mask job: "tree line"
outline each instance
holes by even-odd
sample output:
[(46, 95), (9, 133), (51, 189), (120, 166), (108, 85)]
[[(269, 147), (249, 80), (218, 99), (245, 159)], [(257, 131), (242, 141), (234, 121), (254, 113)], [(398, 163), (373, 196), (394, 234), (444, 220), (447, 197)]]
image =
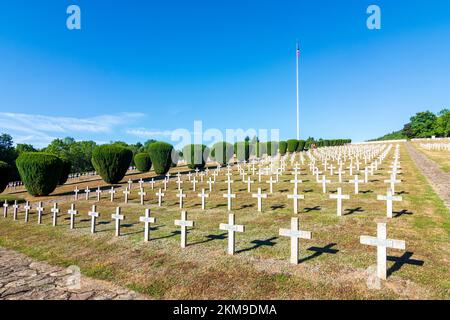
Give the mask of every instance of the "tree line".
[(445, 108), (436, 114), (429, 111), (419, 112), (410, 118), (410, 121), (404, 125), (402, 129), (385, 135), (372, 141), (392, 140), (401, 139), (428, 138), (433, 136), (438, 137), (450, 137), (450, 110)]

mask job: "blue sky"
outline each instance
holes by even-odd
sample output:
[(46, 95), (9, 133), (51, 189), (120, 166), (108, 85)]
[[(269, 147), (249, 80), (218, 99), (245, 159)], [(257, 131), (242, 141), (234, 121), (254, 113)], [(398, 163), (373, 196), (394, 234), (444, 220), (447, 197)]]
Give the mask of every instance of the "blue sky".
[[(300, 79), (301, 137), (348, 138), (359, 141), (376, 137), (400, 128), (416, 112), (427, 109), (435, 112), (450, 105), (450, 1), (366, 1), (362, 0), (270, 1), (225, 1), (59, 0), (21, 1), (1, 1), (0, 8), (0, 132), (8, 132), (18, 142), (44, 146), (53, 138), (69, 136), (101, 142), (120, 140), (132, 143), (149, 139), (168, 140), (172, 131), (179, 128), (193, 129), (194, 120), (203, 120), (203, 128), (232, 129), (280, 129), (280, 139), (295, 137), (295, 40), (301, 41)], [(80, 5), (82, 15), (82, 30), (72, 32), (66, 28), (66, 8), (72, 4)], [(366, 28), (366, 9), (371, 4), (378, 4), (382, 11), (382, 29), (374, 31)]]

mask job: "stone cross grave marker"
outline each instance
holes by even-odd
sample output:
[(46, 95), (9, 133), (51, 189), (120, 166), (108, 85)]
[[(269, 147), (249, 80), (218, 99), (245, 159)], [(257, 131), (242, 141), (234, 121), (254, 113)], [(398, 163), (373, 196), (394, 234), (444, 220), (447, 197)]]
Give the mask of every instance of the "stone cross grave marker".
[(5, 200), (3, 204), (3, 209), (4, 207), (3, 214), (4, 218), (7, 218), (8, 212), (8, 205), (9, 207), (7, 200)]
[(269, 193), (272, 194), (273, 192), (273, 181), (274, 183), (273, 178), (271, 175), (269, 181), (266, 181), (266, 183), (269, 183)]
[(359, 194), (359, 183), (362, 183), (363, 181), (364, 180), (359, 180), (359, 176), (357, 175), (355, 175), (353, 180), (349, 180), (349, 183), (353, 183), (354, 185), (354, 192), (355, 194)]
[(202, 192), (198, 194), (198, 197), (201, 197), (201, 204), (202, 210), (205, 210), (205, 199), (209, 197), (209, 194), (205, 193), (205, 189), (202, 189)]
[(181, 248), (185, 248), (187, 243), (187, 227), (194, 227), (194, 221), (191, 221), (187, 220), (187, 213), (186, 211), (182, 211), (181, 214), (181, 220), (175, 220), (174, 224), (181, 227)]
[(165, 194), (164, 193), (163, 194), (161, 189), (160, 187), (159, 192), (156, 193), (156, 196), (158, 196), (158, 206), (161, 207), (162, 203), (162, 198), (163, 198)]
[(124, 191), (122, 191), (124, 195), (124, 201), (127, 205), (128, 201), (128, 196), (130, 193), (129, 189), (128, 188), (127, 186)]
[(113, 186), (111, 186), (111, 188), (109, 192), (110, 194), (110, 201), (113, 202), (114, 200), (114, 196), (116, 192)]
[(386, 201), (386, 209), (388, 219), (393, 217), (393, 201), (402, 201), (402, 197), (400, 196), (394, 196), (391, 190), (389, 189), (388, 188), (386, 196), (382, 195), (377, 195), (377, 200), (384, 201)]
[(178, 194), (176, 194), (179, 199), (179, 208), (182, 209), (183, 207), (183, 198), (186, 198), (186, 194), (183, 194), (183, 190), (181, 188)]
[(96, 205), (92, 205), (91, 211), (88, 212), (88, 214), (91, 218), (91, 232), (92, 234), (95, 233), (96, 225), (96, 220), (99, 216), (99, 212), (96, 211)]
[(125, 219), (124, 215), (121, 214), (121, 208), (117, 206), (115, 214), (113, 214), (112, 213), (111, 218), (115, 220), (115, 236), (120, 236), (120, 221), (124, 220)]
[(219, 227), (220, 229), (221, 230), (228, 231), (228, 254), (233, 255), (235, 251), (235, 232), (244, 232), (246, 228), (242, 225), (236, 225), (235, 222), (235, 215), (233, 214), (229, 214), (228, 223), (228, 224), (221, 223)]
[(140, 204), (143, 205), (144, 205), (145, 196), (147, 195), (147, 194), (143, 188), (140, 188), (140, 192), (139, 190), (138, 194), (140, 197)]
[(150, 223), (156, 223), (156, 219), (154, 217), (150, 217), (150, 209), (145, 209), (145, 216), (141, 216), (139, 219), (139, 221), (144, 223), (144, 241), (147, 242), (150, 240), (150, 227), (149, 229)]
[(326, 185), (327, 183), (331, 183), (331, 181), (326, 179), (325, 175), (322, 175), (322, 180), (320, 181), (322, 184), (322, 189), (323, 193), (327, 193)]
[(262, 194), (261, 192), (261, 188), (258, 188), (258, 193), (256, 194), (252, 194), (252, 195), (253, 198), (257, 198), (257, 208), (258, 212), (262, 212), (262, 198), (266, 198), (269, 196), (266, 194)]
[(30, 206), (29, 201), (26, 201), (26, 203), (24, 207), (25, 212), (25, 216), (24, 218), (25, 222), (28, 222), (29, 220), (29, 212), (31, 209), (31, 204)]
[(376, 246), (377, 248), (377, 274), (378, 278), (385, 280), (387, 275), (386, 265), (387, 255), (387, 248), (399, 249), (400, 250), (405, 250), (406, 244), (404, 240), (399, 240), (387, 239), (386, 223), (377, 223), (377, 237), (368, 236), (364, 235), (360, 237), (360, 243), (365, 245)]
[(251, 184), (255, 183), (254, 182), (250, 177), (248, 177), (247, 182), (247, 189), (250, 194), (251, 191)]
[(91, 191), (88, 186), (87, 186), (85, 190), (85, 200), (87, 201), (89, 200), (89, 196)]
[(75, 193), (74, 197), (76, 202), (78, 200), (78, 196), (79, 190), (77, 185), (74, 190), (74, 195)]
[(38, 216), (38, 222), (36, 223), (41, 224), (42, 224), (42, 214), (44, 210), (43, 205), (42, 207), (42, 202), (39, 202), (37, 208), (36, 208)]
[(17, 200), (15, 200), (13, 207), (13, 220), (16, 221), (17, 219), (17, 217), (19, 206), (17, 202)]
[(305, 231), (299, 230), (299, 219), (297, 218), (291, 218), (291, 229), (280, 229), (279, 232), (280, 236), (284, 236), (292, 238), (291, 239), (291, 253), (290, 262), (293, 264), (298, 264), (298, 259), (299, 239), (312, 239), (312, 233), (308, 231)]
[(236, 198), (236, 194), (232, 194), (230, 189), (228, 189), (228, 193), (227, 194), (223, 194), (223, 197), (226, 198), (227, 198), (227, 203), (228, 211), (231, 211), (232, 209), (232, 198)]
[(345, 199), (350, 199), (350, 196), (348, 195), (343, 195), (342, 193), (342, 189), (340, 186), (338, 189), (337, 187), (337, 192), (336, 194), (332, 194), (328, 197), (331, 199), (336, 199), (337, 201), (337, 216), (342, 216), (342, 200)]
[(75, 204), (72, 203), (70, 208), (67, 213), (70, 215), (70, 229), (74, 229), (75, 227), (75, 217), (78, 213), (76, 209), (75, 211)]
[(298, 199), (305, 199), (305, 196), (303, 195), (299, 195), (296, 188), (295, 187), (292, 195), (287, 195), (288, 200), (289, 199), (293, 199), (293, 209), (295, 214), (298, 214)]

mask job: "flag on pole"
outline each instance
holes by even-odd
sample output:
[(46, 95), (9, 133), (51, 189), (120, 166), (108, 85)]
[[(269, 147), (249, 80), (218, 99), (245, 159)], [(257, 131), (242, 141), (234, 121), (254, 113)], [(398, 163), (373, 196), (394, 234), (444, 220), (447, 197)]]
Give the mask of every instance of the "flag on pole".
[(297, 41), (297, 50), (296, 51), (297, 57), (300, 57), (300, 53), (299, 44)]

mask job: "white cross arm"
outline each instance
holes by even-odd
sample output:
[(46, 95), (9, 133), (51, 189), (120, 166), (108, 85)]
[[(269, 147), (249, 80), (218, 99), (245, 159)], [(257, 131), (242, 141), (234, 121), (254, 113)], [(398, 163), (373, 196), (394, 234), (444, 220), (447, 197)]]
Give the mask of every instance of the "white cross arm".
[(175, 220), (175, 225), (179, 226), (192, 227), (194, 226), (194, 221), (179, 220)]
[(406, 246), (406, 242), (404, 240), (384, 239), (379, 239), (375, 237), (369, 236), (360, 236), (360, 243), (366, 245), (375, 246), (379, 246), (389, 248), (397, 249), (401, 250), (405, 250)]
[(245, 232), (245, 226), (241, 225), (231, 225), (223, 223), (221, 223), (219, 227), (221, 231), (222, 230), (227, 231), (241, 232)]
[(288, 229), (280, 229), (279, 232), (280, 235), (283, 236), (299, 238), (304, 239), (312, 239), (312, 233), (308, 231), (300, 231)]
[(139, 220), (140, 222), (144, 222), (155, 223), (156, 221), (155, 217), (140, 217)]

